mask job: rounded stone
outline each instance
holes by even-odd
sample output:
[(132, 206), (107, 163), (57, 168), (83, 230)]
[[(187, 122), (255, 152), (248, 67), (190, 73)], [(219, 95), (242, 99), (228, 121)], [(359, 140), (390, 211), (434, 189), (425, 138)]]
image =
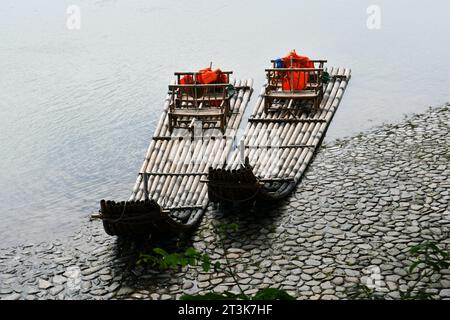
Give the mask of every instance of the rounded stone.
[(342, 277), (337, 277), (333, 279), (332, 282), (334, 284), (339, 286), (343, 284), (344, 282), (344, 278)]

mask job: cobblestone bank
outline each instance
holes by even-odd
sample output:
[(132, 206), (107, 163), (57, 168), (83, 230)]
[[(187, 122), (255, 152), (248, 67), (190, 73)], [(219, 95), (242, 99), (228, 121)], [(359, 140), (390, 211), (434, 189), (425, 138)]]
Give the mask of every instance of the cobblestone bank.
[[(295, 193), (283, 202), (248, 211), (234, 212), (211, 207), (196, 232), (186, 245), (191, 245), (210, 254), (213, 259), (223, 259), (223, 252), (212, 226), (213, 222), (239, 224), (240, 230), (225, 241), (226, 255), (237, 270), (240, 286), (249, 295), (264, 287), (282, 288), (299, 299), (346, 299), (345, 289), (359, 283), (376, 270), (380, 274), (379, 290), (386, 292), (388, 298), (395, 298), (412, 283), (406, 271), (410, 263), (408, 249), (426, 239), (434, 239), (450, 251), (450, 242), (450, 106), (446, 105), (412, 117), (399, 124), (387, 125), (357, 136), (323, 146)], [(137, 252), (148, 249), (106, 236), (99, 221), (92, 221), (70, 239), (28, 245), (0, 250), (0, 299), (101, 299), (122, 298), (145, 299), (174, 299), (185, 293), (238, 291), (232, 279), (223, 274), (205, 273), (195, 267), (183, 272), (159, 272), (135, 266)], [(424, 280), (432, 282), (430, 291), (437, 298), (450, 298), (450, 270), (443, 270), (440, 275)]]

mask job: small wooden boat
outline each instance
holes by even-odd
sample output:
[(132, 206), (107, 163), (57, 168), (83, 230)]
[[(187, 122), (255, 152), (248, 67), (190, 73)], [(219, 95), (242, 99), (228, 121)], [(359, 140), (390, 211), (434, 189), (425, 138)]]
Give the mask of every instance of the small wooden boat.
[(341, 100), (350, 77), (351, 71), (345, 68), (324, 68), (325, 60), (307, 60), (306, 65), (295, 65), (293, 58), (288, 65), (279, 66), (279, 61), (272, 59), (273, 67), (266, 70), (267, 81), (262, 90), (238, 148), (230, 154), (225, 166), (211, 166), (207, 177), (208, 191), (210, 201), (226, 204), (253, 203), (258, 200), (275, 200), (287, 197), (298, 183), (319, 146)]
[(130, 236), (146, 236), (150, 234), (178, 234), (190, 231), (200, 220), (208, 203), (207, 185), (200, 179), (207, 176), (209, 166), (222, 166), (235, 143), (235, 137), (252, 92), (252, 80), (237, 81), (229, 79), (232, 72), (207, 69), (197, 72), (175, 72), (176, 81), (170, 85), (163, 112), (152, 139), (131, 195), (128, 201), (118, 202), (101, 200), (100, 205), (100, 214), (105, 230), (109, 235)]

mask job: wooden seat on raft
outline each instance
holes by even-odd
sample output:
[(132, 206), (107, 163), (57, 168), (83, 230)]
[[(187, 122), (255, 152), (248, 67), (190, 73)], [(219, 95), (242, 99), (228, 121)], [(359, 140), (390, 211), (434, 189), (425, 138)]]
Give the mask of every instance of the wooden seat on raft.
[[(232, 71), (219, 71), (220, 83), (213, 82), (206, 84), (197, 82), (197, 78), (198, 72), (176, 72), (177, 84), (173, 85), (169, 85), (169, 93), (171, 96), (168, 115), (170, 133), (176, 128), (192, 129), (194, 122), (200, 122), (203, 128), (219, 128), (224, 134), (226, 127), (226, 122), (230, 115), (230, 88), (229, 77)], [(182, 79), (186, 77), (192, 78), (192, 83), (185, 83)]]
[[(318, 110), (323, 96), (323, 82), (324, 64), (327, 60), (308, 60), (315, 67), (303, 68), (276, 68), (276, 60), (272, 60), (273, 67), (265, 70), (267, 81), (264, 94), (264, 110), (266, 113), (274, 110), (282, 110), (292, 107), (288, 100), (294, 102), (299, 101), (312, 102), (312, 106), (313, 110)], [(278, 108), (273, 108), (275, 104)]]

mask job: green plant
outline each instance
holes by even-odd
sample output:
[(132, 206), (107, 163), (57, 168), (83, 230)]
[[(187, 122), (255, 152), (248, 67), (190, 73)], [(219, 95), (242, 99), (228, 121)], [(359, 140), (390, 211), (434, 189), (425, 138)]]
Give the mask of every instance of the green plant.
[[(175, 270), (189, 265), (192, 266), (197, 266), (200, 262), (204, 271), (209, 271), (211, 267), (211, 262), (209, 257), (207, 254), (203, 254), (199, 252), (195, 248), (189, 247), (182, 253), (167, 253), (164, 249), (160, 248), (153, 248), (153, 254), (145, 254), (141, 253), (137, 263), (139, 266), (144, 264), (149, 265), (152, 267), (158, 267), (161, 269), (173, 269)], [(216, 263), (215, 267), (219, 266)]]
[[(411, 265), (409, 269), (409, 273), (412, 273), (415, 269), (426, 270), (428, 269), (434, 273), (439, 272), (444, 269), (448, 269), (450, 265), (449, 256), (449, 252), (439, 248), (437, 244), (431, 241), (426, 241), (422, 243), (413, 247), (409, 251), (411, 256), (416, 258), (416, 261)], [(421, 262), (425, 266), (420, 267)]]
[(214, 230), (218, 236), (219, 242), (224, 253), (225, 265), (217, 264), (216, 271), (218, 272), (222, 272), (231, 277), (238, 288), (240, 293), (235, 293), (227, 291), (222, 293), (207, 293), (203, 295), (184, 295), (179, 299), (184, 300), (202, 300), (206, 299), (211, 300), (221, 300), (225, 299), (230, 300), (291, 300), (295, 299), (283, 290), (272, 288), (267, 288), (261, 289), (252, 297), (245, 294), (238, 281), (237, 276), (227, 255), (225, 243), (225, 239), (239, 230), (239, 226), (235, 223), (229, 224), (219, 224), (214, 226)]
[[(413, 260), (407, 271), (411, 277), (415, 276), (407, 290), (400, 292), (400, 298), (403, 300), (428, 300), (433, 299), (433, 294), (427, 292), (428, 287), (421, 281), (426, 278), (431, 279), (432, 276), (444, 269), (448, 269), (450, 265), (450, 253), (442, 249), (433, 241), (425, 241), (410, 248), (409, 253)], [(347, 296), (351, 299), (358, 299), (369, 300), (384, 299), (383, 295), (375, 290), (363, 284), (358, 284), (346, 290)]]
[(364, 300), (382, 300), (384, 297), (373, 289), (368, 287), (367, 285), (361, 284), (359, 283), (351, 287), (347, 288), (346, 288), (345, 292), (347, 296), (349, 299)]
[(444, 269), (448, 269), (450, 265), (449, 252), (439, 248), (435, 242), (430, 241), (426, 241), (411, 248), (409, 251), (414, 260), (408, 270), (409, 274), (412, 275), (415, 273), (419, 276), (414, 280), (414, 284), (405, 291), (400, 293), (402, 299), (407, 300), (415, 300), (419, 299), (424, 300), (428, 300), (433, 298), (432, 294), (426, 292), (427, 288), (421, 281), (425, 278), (430, 278), (437, 273)]
[(278, 289), (274, 288), (266, 288), (258, 291), (252, 298), (252, 300), (295, 300), (295, 298), (291, 296), (286, 292), (283, 290)]
[(246, 295), (240, 285), (235, 271), (232, 266), (227, 255), (225, 243), (225, 239), (232, 233), (238, 231), (239, 227), (236, 223), (230, 224), (220, 224), (213, 227), (218, 235), (219, 241), (224, 253), (225, 266), (218, 261), (212, 263), (208, 254), (202, 253), (191, 247), (180, 253), (169, 253), (160, 248), (154, 248), (152, 254), (140, 254), (138, 261), (138, 265), (148, 265), (154, 267), (158, 267), (163, 270), (168, 269), (176, 270), (188, 266), (196, 266), (201, 265), (203, 271), (208, 272), (213, 267), (215, 272), (224, 273), (232, 278), (234, 282), (239, 289), (239, 293), (226, 291), (222, 293), (214, 293), (210, 292), (202, 295), (182, 295), (179, 300), (293, 300), (295, 299), (283, 290), (272, 288), (265, 288), (260, 290), (253, 296)]

